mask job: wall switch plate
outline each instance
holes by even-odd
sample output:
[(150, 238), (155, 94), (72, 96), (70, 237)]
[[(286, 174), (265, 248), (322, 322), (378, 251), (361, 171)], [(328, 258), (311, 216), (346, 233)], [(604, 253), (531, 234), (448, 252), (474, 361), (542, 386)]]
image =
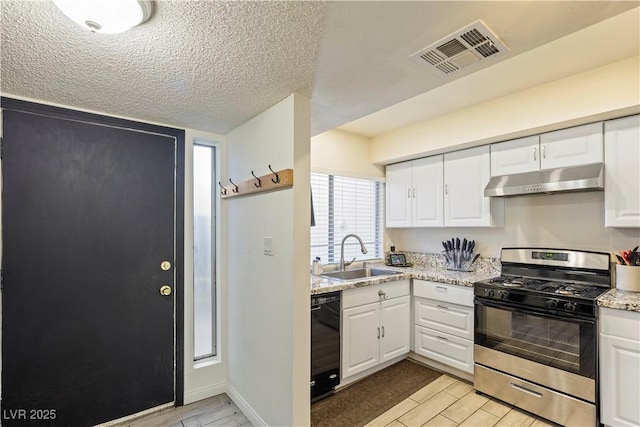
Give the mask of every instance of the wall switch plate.
[(272, 256), (274, 255), (273, 250), (273, 238), (271, 237), (264, 237), (264, 255)]

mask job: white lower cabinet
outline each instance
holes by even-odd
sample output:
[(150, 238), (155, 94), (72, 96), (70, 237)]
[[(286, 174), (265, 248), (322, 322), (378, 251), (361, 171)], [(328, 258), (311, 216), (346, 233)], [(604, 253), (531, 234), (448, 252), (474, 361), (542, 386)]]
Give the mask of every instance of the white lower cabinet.
[(419, 354), (439, 362), (469, 373), (473, 373), (473, 341), (461, 338), (439, 331), (415, 325), (415, 352)]
[(469, 288), (414, 279), (414, 349), (415, 353), (465, 372), (472, 374), (474, 369), (473, 360), (473, 288)]
[(640, 426), (640, 407), (639, 403), (640, 389), (640, 313), (631, 311), (600, 308), (600, 340), (599, 344), (600, 368), (600, 421), (607, 426)]
[(408, 280), (343, 291), (341, 377), (345, 378), (374, 367), (382, 363), (409, 352), (410, 348), (410, 288)]

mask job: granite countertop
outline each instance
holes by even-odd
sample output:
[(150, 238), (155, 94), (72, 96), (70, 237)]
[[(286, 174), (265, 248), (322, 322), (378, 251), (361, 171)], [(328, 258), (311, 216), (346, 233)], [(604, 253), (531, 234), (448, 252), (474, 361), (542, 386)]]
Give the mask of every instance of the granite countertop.
[(612, 289), (602, 295), (597, 300), (597, 304), (602, 307), (624, 310), (640, 312), (640, 292), (625, 291), (616, 289)]
[(496, 260), (488, 258), (478, 260), (474, 265), (474, 271), (464, 272), (447, 270), (443, 259), (436, 254), (428, 254), (424, 256), (407, 257), (414, 267), (395, 267), (387, 266), (381, 262), (377, 263), (367, 263), (367, 266), (387, 269), (402, 273), (390, 276), (376, 276), (367, 278), (344, 281), (311, 275), (311, 294), (313, 295), (356, 288), (409, 279), (418, 279), (468, 287), (472, 287), (474, 282), (500, 276), (499, 260), (496, 266)]

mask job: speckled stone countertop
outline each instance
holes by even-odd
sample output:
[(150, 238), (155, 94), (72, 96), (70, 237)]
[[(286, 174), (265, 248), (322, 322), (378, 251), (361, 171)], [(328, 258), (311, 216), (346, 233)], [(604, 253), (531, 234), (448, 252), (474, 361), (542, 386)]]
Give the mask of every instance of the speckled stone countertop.
[(624, 291), (622, 290), (613, 289), (600, 296), (597, 300), (597, 304), (602, 307), (624, 310), (640, 312), (640, 292)]
[[(465, 272), (448, 270), (443, 256), (439, 254), (425, 254), (405, 252), (408, 262), (412, 263), (413, 267), (395, 267), (387, 266), (380, 262), (373, 262), (367, 263), (368, 267), (382, 268), (402, 273), (391, 276), (376, 276), (368, 278), (349, 280), (337, 280), (319, 276), (311, 275), (311, 295), (374, 285), (408, 279), (418, 279), (468, 287), (472, 287), (474, 282), (486, 279), (500, 275), (500, 264), (498, 259), (492, 258), (479, 258), (473, 266), (473, 271)], [(356, 267), (349, 268), (359, 268), (361, 263)]]

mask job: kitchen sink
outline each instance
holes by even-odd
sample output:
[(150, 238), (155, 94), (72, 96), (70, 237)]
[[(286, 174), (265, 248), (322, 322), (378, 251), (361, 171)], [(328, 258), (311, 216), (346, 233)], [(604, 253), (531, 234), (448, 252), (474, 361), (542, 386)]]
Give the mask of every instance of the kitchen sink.
[(337, 271), (328, 273), (323, 273), (321, 276), (339, 280), (350, 280), (373, 277), (378, 276), (385, 276), (401, 274), (403, 273), (391, 270), (376, 268), (360, 268), (362, 269), (357, 269), (341, 271)]

